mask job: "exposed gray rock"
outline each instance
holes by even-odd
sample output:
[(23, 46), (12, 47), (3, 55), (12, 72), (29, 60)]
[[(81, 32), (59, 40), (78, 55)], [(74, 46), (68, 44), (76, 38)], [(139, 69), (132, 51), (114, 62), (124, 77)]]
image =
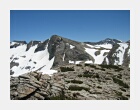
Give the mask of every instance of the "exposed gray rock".
[[(98, 65), (88, 64), (80, 63), (82, 64), (74, 65), (67, 65), (62, 68), (67, 67), (74, 67), (74, 71), (69, 71), (69, 68), (66, 72), (61, 72), (61, 71), (50, 76), (46, 74), (36, 73), (38, 72), (32, 72), (21, 75), (18, 77), (11, 77), (10, 80), (10, 92), (11, 100), (129, 100), (130, 96), (130, 72), (128, 67), (117, 66), (109, 65)], [(56, 69), (60, 70), (61, 66)]]
[(130, 48), (130, 46), (127, 47), (129, 48), (126, 48), (124, 55), (123, 66), (125, 66), (129, 67), (130, 63), (130, 53), (128, 53), (128, 52)]
[(10, 75), (13, 75), (14, 73), (14, 71), (10, 70)]
[(44, 100), (45, 98), (41, 95), (39, 93), (35, 93), (34, 96), (39, 100)]
[(11, 61), (10, 65), (10, 69), (15, 66), (19, 66), (19, 63), (12, 61)]
[(46, 48), (49, 41), (49, 39), (45, 40), (43, 43), (39, 43), (36, 49), (35, 48), (35, 53), (39, 51), (42, 51), (46, 49), (44, 48)]
[[(53, 35), (50, 39), (48, 45), (48, 50), (50, 57), (49, 55), (49, 60), (50, 60), (54, 57), (55, 57), (53, 65), (53, 67), (61, 66), (69, 63), (69, 60), (76, 61), (81, 61), (92, 60), (94, 63), (94, 59), (87, 53), (86, 53), (84, 48), (80, 42), (78, 42), (68, 39), (61, 37), (62, 36)], [(64, 55), (65, 57), (63, 61), (63, 59)]]
[(25, 69), (29, 69), (30, 71), (31, 66), (26, 66)]
[[(119, 48), (119, 44), (114, 44), (112, 48), (109, 52), (107, 56), (107, 57), (109, 61), (109, 65), (114, 65), (116, 59), (117, 60), (118, 60), (117, 56), (113, 55), (113, 54), (117, 52), (115, 51)], [(104, 58), (103, 64), (107, 64), (106, 60)]]
[(36, 45), (40, 43), (40, 41), (30, 41), (27, 45), (26, 51), (28, 51), (30, 48), (31, 47)]

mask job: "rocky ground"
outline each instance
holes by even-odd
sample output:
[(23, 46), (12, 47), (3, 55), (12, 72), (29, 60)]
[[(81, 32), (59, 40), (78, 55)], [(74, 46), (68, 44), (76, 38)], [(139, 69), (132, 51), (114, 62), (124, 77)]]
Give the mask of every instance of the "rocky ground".
[(80, 64), (74, 65), (74, 64), (57, 67), (58, 73), (56, 73), (51, 76), (44, 74), (36, 72), (32, 72), (23, 74), (18, 77), (11, 77), (10, 80), (10, 94), (11, 100), (129, 100), (130, 98), (130, 69), (127, 67), (108, 65), (100, 65), (86, 64), (82, 63)]

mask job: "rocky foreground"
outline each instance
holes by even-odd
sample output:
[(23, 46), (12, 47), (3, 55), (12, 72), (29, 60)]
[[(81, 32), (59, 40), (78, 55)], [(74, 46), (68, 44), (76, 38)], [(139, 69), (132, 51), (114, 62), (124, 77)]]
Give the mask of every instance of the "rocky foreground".
[(17, 77), (11, 77), (10, 80), (10, 94), (11, 100), (129, 100), (130, 98), (130, 69), (127, 67), (118, 66), (110, 65), (98, 65), (88, 64), (80, 63), (82, 64), (73, 65), (75, 64), (67, 65), (55, 68), (55, 69), (59, 71), (51, 76), (50, 76), (46, 74), (39, 73), (34, 71), (35, 72), (26, 73)]

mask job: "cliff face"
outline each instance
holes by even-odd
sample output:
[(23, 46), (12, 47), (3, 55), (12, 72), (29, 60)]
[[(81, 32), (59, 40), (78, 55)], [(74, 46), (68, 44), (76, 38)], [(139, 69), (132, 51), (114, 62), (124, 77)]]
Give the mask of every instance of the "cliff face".
[(64, 38), (54, 35), (55, 36), (52, 36), (48, 44), (48, 51), (50, 55), (49, 57), (50, 61), (53, 57), (55, 57), (54, 64), (53, 62), (53, 67), (57, 67), (59, 65), (64, 65), (69, 63), (69, 61), (84, 61), (93, 59), (89, 54), (85, 52), (84, 47), (80, 44), (82, 43), (78, 42), (68, 39)]

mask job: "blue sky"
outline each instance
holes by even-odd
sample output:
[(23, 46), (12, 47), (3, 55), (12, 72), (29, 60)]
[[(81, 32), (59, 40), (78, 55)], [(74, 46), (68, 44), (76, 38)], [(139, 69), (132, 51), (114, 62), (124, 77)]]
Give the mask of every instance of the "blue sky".
[(118, 39), (124, 41), (126, 41), (130, 39), (130, 11), (128, 10), (11, 10), (10, 13), (10, 41), (17, 40), (23, 40), (28, 42), (32, 40), (36, 40), (43, 41), (49, 38), (54, 34), (74, 40), (81, 41), (81, 42), (85, 41), (89, 41), (93, 42), (102, 40), (106, 38), (111, 38)]

